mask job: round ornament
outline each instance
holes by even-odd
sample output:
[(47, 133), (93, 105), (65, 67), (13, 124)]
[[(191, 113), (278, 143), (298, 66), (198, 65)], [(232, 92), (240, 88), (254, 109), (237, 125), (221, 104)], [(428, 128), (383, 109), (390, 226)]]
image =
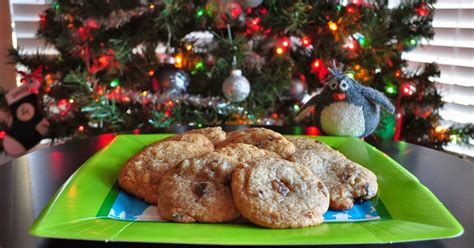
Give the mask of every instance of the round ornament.
[(291, 81), (290, 95), (291, 95), (294, 100), (301, 100), (307, 93), (307, 87), (308, 89), (307, 83), (303, 80), (299, 78), (293, 78)]
[(181, 94), (186, 93), (188, 87), (190, 83), (190, 79), (188, 75), (185, 71), (181, 70), (170, 64), (166, 64), (158, 68), (154, 74), (155, 76), (154, 80), (152, 80), (152, 90), (155, 92), (162, 92), (160, 93), (169, 92), (175, 94)]
[(229, 101), (236, 102), (240, 102), (246, 99), (250, 93), (250, 84), (246, 77), (243, 76), (241, 70), (233, 70), (228, 78), (224, 81), (223, 86), (223, 92), (225, 96)]
[(245, 8), (254, 8), (262, 4), (263, 0), (238, 0), (238, 4), (239, 3)]

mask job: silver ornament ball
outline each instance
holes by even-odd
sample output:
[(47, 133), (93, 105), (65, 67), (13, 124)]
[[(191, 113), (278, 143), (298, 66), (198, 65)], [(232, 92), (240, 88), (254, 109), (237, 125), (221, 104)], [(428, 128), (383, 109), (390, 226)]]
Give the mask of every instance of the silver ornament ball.
[(228, 78), (224, 81), (223, 86), (223, 92), (225, 96), (229, 101), (234, 102), (240, 102), (246, 99), (250, 93), (250, 84), (248, 80), (242, 75), (242, 71), (240, 70), (233, 70)]
[(301, 100), (307, 93), (307, 89), (308, 87), (306, 82), (298, 78), (293, 78), (291, 81), (290, 95), (291, 95), (293, 99), (297, 100)]
[(245, 8), (254, 8), (260, 5), (261, 3), (262, 5), (263, 0), (238, 0), (238, 4), (239, 3)]

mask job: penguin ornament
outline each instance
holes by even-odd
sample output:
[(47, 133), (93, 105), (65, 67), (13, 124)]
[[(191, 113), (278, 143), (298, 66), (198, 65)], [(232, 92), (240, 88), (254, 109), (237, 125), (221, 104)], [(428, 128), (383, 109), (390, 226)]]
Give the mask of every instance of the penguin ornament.
[(302, 109), (298, 116), (304, 115), (314, 106), (313, 118), (317, 127), (324, 133), (329, 135), (342, 136), (365, 137), (371, 134), (376, 128), (380, 119), (380, 106), (390, 113), (394, 113), (394, 106), (384, 94), (372, 88), (364, 86), (360, 84), (346, 75), (336, 70), (331, 70), (334, 77), (328, 82), (320, 93), (308, 101)]

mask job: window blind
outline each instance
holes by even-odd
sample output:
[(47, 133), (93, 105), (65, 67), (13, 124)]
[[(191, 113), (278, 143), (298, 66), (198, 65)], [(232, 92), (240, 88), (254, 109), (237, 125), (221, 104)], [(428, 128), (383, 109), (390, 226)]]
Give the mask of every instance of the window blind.
[[(438, 62), (441, 73), (440, 78), (435, 79), (440, 93), (445, 104), (444, 108), (440, 110), (440, 114), (443, 119), (443, 124), (446, 126), (459, 123), (474, 123), (474, 2), (471, 0), (438, 0), (435, 9), (433, 24), (435, 35), (433, 40), (429, 41), (421, 41), (421, 46), (414, 51), (403, 54), (403, 57), (409, 61), (410, 67), (417, 68), (421, 63)], [(467, 146), (461, 146), (453, 144), (449, 144), (445, 149), (458, 153), (466, 154), (470, 156), (474, 156), (474, 140)]]

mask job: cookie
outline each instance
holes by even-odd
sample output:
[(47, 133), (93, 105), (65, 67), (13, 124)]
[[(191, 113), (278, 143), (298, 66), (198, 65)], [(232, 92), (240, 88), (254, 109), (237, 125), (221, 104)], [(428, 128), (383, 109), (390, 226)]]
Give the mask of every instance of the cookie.
[(214, 144), (215, 147), (217, 145), (226, 139), (226, 132), (222, 130), (223, 129), (219, 126), (215, 127), (212, 127), (196, 129), (188, 130), (190, 131), (185, 132), (185, 134), (195, 134), (195, 133), (204, 135), (207, 138)]
[(323, 219), (322, 215), (327, 211), (329, 202), (329, 194), (324, 184), (306, 167), (280, 158), (270, 157), (261, 157), (242, 164), (234, 170), (232, 178), (232, 188), (235, 204), (245, 218), (258, 225), (270, 228), (298, 228), (316, 225), (322, 223)]
[[(148, 146), (143, 149), (128, 160), (123, 167), (120, 173), (118, 180), (119, 185), (126, 191), (151, 204), (156, 204), (158, 197), (158, 189), (161, 178), (164, 174), (183, 160), (204, 155), (214, 150), (211, 142), (201, 134), (202, 138), (196, 138), (202, 141), (207, 140), (207, 146), (200, 143), (193, 143), (185, 141), (159, 141)], [(195, 134), (195, 136), (200, 134)]]
[(197, 158), (184, 160), (173, 170), (167, 173), (163, 178), (160, 184), (159, 191), (158, 207), (161, 217), (167, 220), (178, 222), (223, 222), (235, 220), (240, 215), (238, 210), (234, 205), (231, 188), (231, 180), (232, 172), (236, 164), (233, 159), (223, 154), (215, 152), (212, 152), (204, 156)]
[(378, 189), (377, 178), (373, 172), (366, 168), (348, 159), (342, 154), (319, 141), (302, 138), (289, 138), (289, 140), (297, 146), (297, 151), (288, 159), (306, 166), (317, 176), (322, 180), (329, 190), (330, 196), (330, 209), (340, 210), (353, 208), (354, 200), (366, 200), (376, 196)]
[(275, 152), (280, 156), (284, 158), (288, 157), (295, 152), (296, 149), (294, 144), (288, 141), (285, 137), (278, 133), (268, 129), (262, 128), (249, 128), (246, 129), (235, 131), (228, 133), (224, 141), (218, 145), (218, 148), (226, 146), (230, 144), (241, 143), (250, 144), (256, 146), (257, 148), (264, 149)]
[(214, 146), (212, 142), (205, 136), (201, 134), (195, 133), (181, 133), (183, 134), (178, 134), (167, 138), (162, 140), (162, 142), (165, 141), (183, 141), (196, 144), (197, 145), (206, 147), (207, 149), (214, 150)]
[(240, 162), (244, 162), (260, 157), (270, 156), (271, 157), (279, 157), (279, 155), (273, 152), (266, 150), (262, 149), (258, 149), (258, 148), (252, 145), (241, 143), (233, 143), (235, 144), (230, 144), (226, 146), (218, 148), (216, 152), (223, 154), (230, 157), (234, 160)]

